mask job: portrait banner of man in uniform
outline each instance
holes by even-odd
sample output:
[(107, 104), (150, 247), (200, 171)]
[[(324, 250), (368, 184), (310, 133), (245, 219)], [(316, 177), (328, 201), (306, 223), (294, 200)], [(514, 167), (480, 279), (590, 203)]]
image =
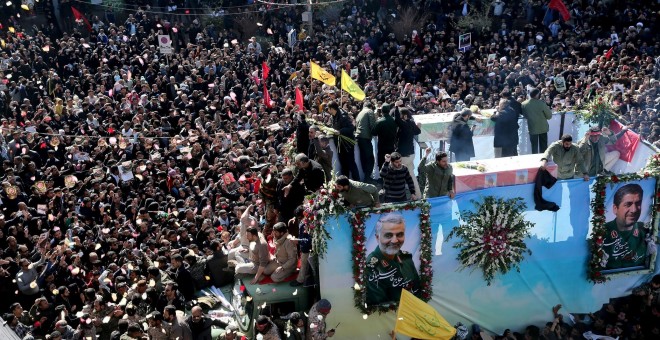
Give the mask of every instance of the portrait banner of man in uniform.
[(656, 194), (656, 181), (652, 179), (615, 183), (606, 186), (606, 195), (604, 203), (606, 233), (603, 241), (602, 248), (605, 253), (603, 262), (605, 269), (602, 274), (607, 274), (633, 270), (641, 270), (648, 269), (656, 248), (655, 244), (657, 232), (654, 227), (654, 212), (653, 205)]
[(384, 306), (398, 303), (402, 289), (407, 289), (418, 297), (422, 296), (422, 282), (420, 274), (420, 261), (421, 248), (420, 244), (422, 232), (420, 228), (420, 209), (408, 210), (401, 209), (371, 215), (365, 221), (364, 235), (365, 239), (365, 251), (366, 259), (364, 271), (365, 303), (369, 306)]

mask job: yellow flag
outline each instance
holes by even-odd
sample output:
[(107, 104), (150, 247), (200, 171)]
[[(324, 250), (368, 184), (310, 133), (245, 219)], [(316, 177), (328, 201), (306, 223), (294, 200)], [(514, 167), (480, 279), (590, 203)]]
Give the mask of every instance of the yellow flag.
[(346, 91), (352, 96), (356, 99), (360, 101), (364, 100), (365, 94), (358, 84), (354, 82), (352, 78), (342, 68), (341, 81), (341, 88)]
[(297, 71), (292, 73), (291, 74), (288, 80), (292, 80), (296, 78), (297, 78), (298, 74), (297, 75)]
[(452, 326), (432, 307), (418, 298), (404, 288), (401, 293), (401, 296), (397, 313), (397, 319), (394, 331), (397, 333), (416, 338), (425, 339), (451, 339), (456, 333), (456, 329)]
[(331, 86), (335, 86), (336, 82), (336, 78), (333, 75), (326, 71), (317, 64), (313, 62), (310, 62), (311, 66), (311, 77), (315, 79), (319, 80), (326, 84)]

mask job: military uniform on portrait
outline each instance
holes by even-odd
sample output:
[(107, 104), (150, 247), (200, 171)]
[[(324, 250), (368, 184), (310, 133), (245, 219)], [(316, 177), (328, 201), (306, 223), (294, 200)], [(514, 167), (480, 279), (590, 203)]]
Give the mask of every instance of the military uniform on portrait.
[(367, 280), (366, 300), (368, 305), (375, 305), (390, 302), (398, 303), (401, 293), (401, 289), (406, 289), (417, 296), (421, 291), (421, 283), (420, 278), (413, 261), (412, 254), (405, 251), (401, 251), (391, 260), (387, 259), (378, 247), (367, 257), (366, 268), (366, 282)]

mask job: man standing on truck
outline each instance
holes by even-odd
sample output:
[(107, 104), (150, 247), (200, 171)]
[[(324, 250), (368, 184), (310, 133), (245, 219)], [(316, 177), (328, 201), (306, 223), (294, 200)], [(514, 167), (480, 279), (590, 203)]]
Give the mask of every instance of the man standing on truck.
[(288, 229), (285, 223), (279, 222), (274, 225), (273, 230), (273, 240), (275, 244), (275, 259), (269, 263), (264, 272), (265, 275), (270, 275), (273, 282), (280, 282), (294, 273), (296, 269), (297, 261), (297, 247), (288, 237)]
[[(255, 275), (251, 283), (255, 284), (263, 278), (265, 269), (270, 262), (270, 256), (267, 243), (256, 227), (250, 226), (252, 227), (247, 228), (247, 237), (250, 244), (250, 260), (244, 263), (237, 264), (235, 271), (238, 274), (253, 274)], [(237, 259), (242, 259), (241, 257), (237, 257)]]
[(382, 216), (376, 224), (376, 238), (378, 242), (378, 247), (370, 253), (367, 259), (367, 286), (366, 297), (368, 305), (377, 305), (392, 302), (396, 303), (400, 300), (401, 290), (405, 288), (415, 295), (419, 294), (421, 286), (420, 278), (412, 258), (412, 254), (401, 250), (405, 240), (405, 221), (402, 215), (397, 213), (390, 213)]

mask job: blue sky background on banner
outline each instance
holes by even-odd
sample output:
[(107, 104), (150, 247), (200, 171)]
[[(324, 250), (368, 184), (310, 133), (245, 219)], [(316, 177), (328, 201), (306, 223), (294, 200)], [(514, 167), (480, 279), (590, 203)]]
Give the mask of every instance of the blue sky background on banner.
[(648, 178), (650, 179), (618, 183), (606, 186), (606, 199), (604, 203), (606, 221), (612, 221), (615, 217), (613, 211), (613, 201), (614, 195), (619, 188), (627, 184), (635, 183), (640, 185), (644, 192), (642, 204), (642, 209), (639, 221), (645, 223), (651, 221), (652, 215), (652, 210), (651, 208), (652, 200), (655, 195), (655, 188), (656, 182), (654, 178)]
[[(612, 296), (619, 296), (630, 292), (631, 288), (649, 279), (652, 275), (628, 275), (614, 278), (605, 284), (594, 285), (586, 280), (588, 248), (586, 240), (589, 231), (591, 183), (578, 179), (558, 182), (552, 189), (543, 189), (544, 198), (560, 205), (561, 209), (556, 213), (548, 211), (534, 211), (533, 184), (493, 188), (459, 194), (453, 202), (446, 197), (431, 199), (431, 227), (433, 232), (434, 256), (433, 298), (429, 303), (441, 313), (449, 322), (478, 323), (486, 330), (500, 334), (507, 328), (518, 330), (529, 324), (541, 325), (552, 319), (551, 307), (559, 303), (563, 304), (565, 312), (583, 313), (596, 311)], [(457, 249), (452, 248), (455, 240), (446, 240), (448, 233), (459, 224), (458, 210), (472, 210), (474, 206), (470, 200), (476, 200), (489, 195), (505, 198), (522, 197), (527, 205), (526, 218), (536, 224), (532, 231), (532, 238), (526, 241), (533, 254), (522, 261), (520, 274), (514, 271), (497, 277), (490, 286), (486, 286), (480, 271), (468, 269), (458, 272)], [(394, 327), (395, 313), (371, 315), (365, 320), (353, 304), (352, 257), (350, 251), (352, 242), (350, 226), (345, 216), (328, 222), (333, 239), (328, 242), (328, 255), (321, 262), (321, 294), (333, 302), (333, 311), (328, 320), (329, 324), (342, 322), (342, 326), (336, 335), (337, 339), (356, 338), (373, 338), (375, 333), (387, 339), (387, 333)]]

